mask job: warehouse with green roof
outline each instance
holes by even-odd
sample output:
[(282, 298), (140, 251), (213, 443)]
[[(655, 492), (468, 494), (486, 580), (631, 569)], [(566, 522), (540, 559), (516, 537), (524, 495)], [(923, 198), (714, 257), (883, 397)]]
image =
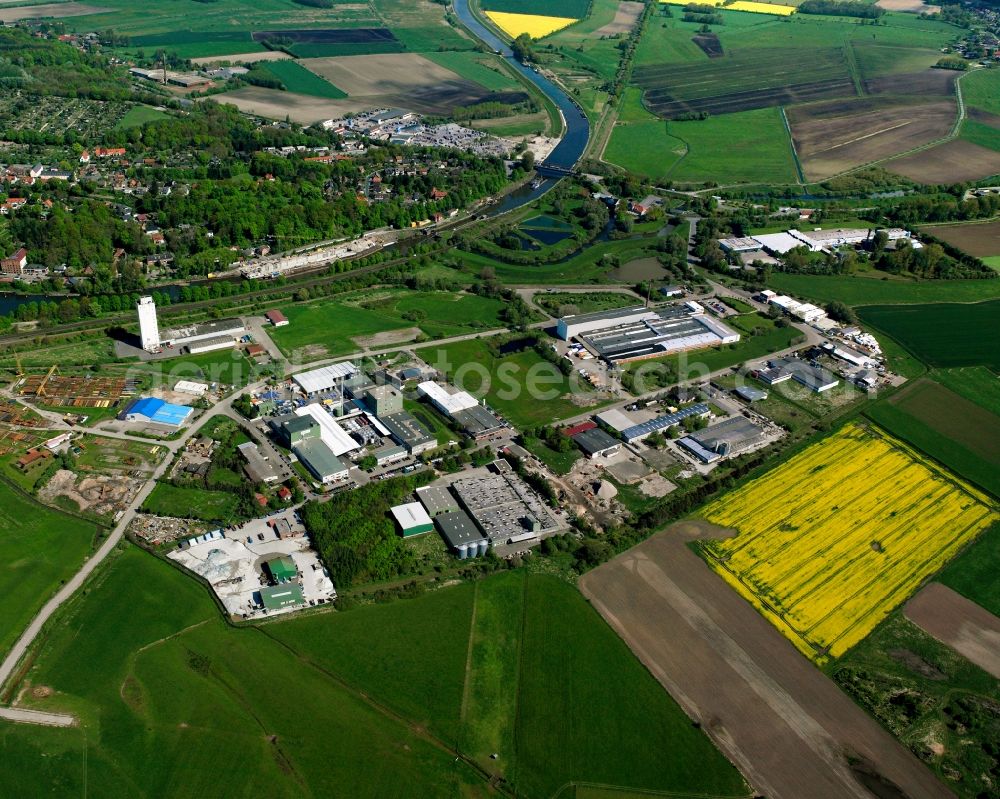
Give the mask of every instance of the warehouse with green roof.
[(264, 565), (273, 580), (278, 583), (293, 581), (298, 575), (298, 570), (292, 558), (286, 554), (266, 561)]

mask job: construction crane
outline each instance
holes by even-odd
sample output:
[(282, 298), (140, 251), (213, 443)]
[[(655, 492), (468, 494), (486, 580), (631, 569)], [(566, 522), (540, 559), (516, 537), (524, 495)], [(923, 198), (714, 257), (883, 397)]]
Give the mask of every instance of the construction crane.
[(40, 383), (35, 393), (37, 397), (45, 397), (45, 387), (50, 378), (58, 371), (58, 365), (53, 365), (49, 370), (47, 374)]

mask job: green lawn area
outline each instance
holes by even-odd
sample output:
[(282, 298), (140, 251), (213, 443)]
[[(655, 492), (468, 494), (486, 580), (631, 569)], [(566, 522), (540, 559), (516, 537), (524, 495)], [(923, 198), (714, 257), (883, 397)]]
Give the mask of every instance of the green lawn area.
[(996, 615), (1000, 616), (1000, 524), (994, 524), (967, 547), (938, 574), (936, 579)]
[(875, 305), (862, 307), (858, 312), (862, 321), (894, 338), (917, 357), (929, 365), (941, 367), (984, 365), (1000, 371), (1000, 349), (993, 338), (983, 332), (997, 330), (1000, 325), (1000, 300), (976, 303), (941, 303), (913, 306), (899, 305), (881, 306)]
[(261, 67), (266, 71), (281, 81), (287, 91), (312, 96), (329, 99), (341, 99), (347, 97), (346, 93), (318, 75), (310, 71), (293, 60), (281, 60), (277, 61), (261, 62)]
[(4, 480), (0, 481), (0, 594), (5, 598), (0, 630), (0, 653), (6, 653), (34, 615), (63, 582), (76, 572), (94, 545), (98, 529), (95, 524), (45, 506), (27, 497)]
[(210, 522), (227, 523), (233, 519), (238, 499), (233, 493), (209, 490), (196, 487), (179, 487), (163, 482), (159, 482), (144, 503), (142, 509), (146, 512), (158, 515), (198, 519)]
[(589, 385), (577, 380), (573, 382), (531, 348), (501, 357), (494, 356), (482, 339), (454, 342), (444, 347), (421, 350), (422, 357), (431, 365), (448, 375), (449, 380), (456, 380), (468, 391), (478, 397), (485, 397), (488, 404), (503, 415), (516, 427), (537, 427), (583, 413), (588, 406), (575, 404), (569, 397), (570, 392), (578, 392), (583, 396), (592, 395)]
[(203, 586), (169, 565), (128, 544), (101, 569), (89, 589), (54, 619), (27, 679), (53, 689), (51, 697), (26, 696), (32, 707), (75, 712), (82, 727), (63, 729), (0, 727), (0, 755), (11, 770), (8, 787), (30, 786), (22, 795), (82, 793), (83, 784), (101, 785), (101, 797), (166, 796), (250, 796), (266, 783), (269, 796), (434, 797), (485, 797), (493, 794), (481, 776), (449, 750), (453, 746), (492, 773), (500, 772), (519, 796), (548, 797), (569, 780), (618, 785), (626, 789), (717, 796), (746, 795), (742, 779), (576, 590), (561, 580), (516, 571), (429, 593), (417, 599), (298, 618), (247, 629), (226, 627)]
[(153, 107), (142, 105), (137, 105), (131, 107), (116, 127), (120, 129), (128, 128), (143, 125), (147, 123), (169, 118), (169, 115)]
[(175, 358), (138, 364), (129, 364), (128, 369), (134, 374), (141, 371), (154, 376), (165, 384), (171, 386), (179, 380), (191, 380), (240, 386), (246, 385), (253, 377), (256, 367), (239, 349), (227, 349), (192, 355), (179, 355)]
[(366, 608), (331, 617), (325, 614), (267, 628), (268, 634), (322, 668), (332, 670), (359, 690), (371, 693), (413, 722), (428, 727), (451, 746), (457, 746), (472, 609), (473, 584), (466, 583), (451, 590), (433, 592), (417, 601), (405, 600)]
[(962, 139), (989, 149), (996, 150), (1000, 150), (1000, 131), (988, 125), (968, 119), (962, 124), (961, 135)]
[(632, 294), (613, 292), (602, 292), (596, 291), (591, 293), (574, 293), (564, 292), (540, 293), (535, 295), (534, 299), (537, 304), (554, 315), (558, 314), (560, 309), (569, 306), (573, 306), (579, 314), (615, 309), (640, 304), (640, 300)]
[(290, 325), (274, 330), (269, 334), (286, 355), (307, 346), (309, 355), (343, 355), (359, 350), (365, 338), (383, 332), (417, 327), (426, 335), (435, 338), (450, 336), (478, 329), (500, 327), (499, 314), (503, 307), (501, 301), (472, 294), (457, 294), (450, 292), (420, 292), (388, 291), (374, 297), (369, 293), (336, 300), (328, 299), (282, 307)]
[(883, 280), (865, 277), (813, 275), (774, 272), (771, 276), (768, 286), (773, 290), (818, 303), (840, 300), (851, 306), (945, 302), (976, 302), (1000, 297), (1000, 279), (984, 280), (929, 280), (921, 281)]
[(473, 51), (427, 52), (425, 57), (441, 66), (451, 70), (463, 77), (473, 81), (492, 91), (516, 90), (521, 88), (521, 84), (507, 73), (496, 56)]

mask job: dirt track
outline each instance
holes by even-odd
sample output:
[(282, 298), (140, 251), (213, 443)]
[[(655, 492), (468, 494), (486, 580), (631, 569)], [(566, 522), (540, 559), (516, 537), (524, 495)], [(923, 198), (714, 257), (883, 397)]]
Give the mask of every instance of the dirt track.
[(950, 647), (1000, 680), (1000, 618), (940, 583), (930, 583), (904, 606), (904, 616), (933, 637)]
[(581, 578), (580, 589), (690, 716), (699, 721), (723, 752), (738, 766), (756, 790), (773, 799), (869, 799), (872, 795), (848, 764), (845, 755), (853, 756), (902, 790), (881, 784), (878, 796), (918, 799), (953, 796), (924, 766), (792, 647), (786, 639), (721, 580), (686, 545), (692, 538), (721, 535), (723, 531), (702, 523), (683, 521)]

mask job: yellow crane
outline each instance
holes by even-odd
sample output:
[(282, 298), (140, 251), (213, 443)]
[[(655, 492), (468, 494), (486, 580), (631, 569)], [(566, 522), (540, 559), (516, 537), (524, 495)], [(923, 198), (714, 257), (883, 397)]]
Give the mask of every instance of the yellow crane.
[(58, 371), (58, 365), (53, 365), (49, 370), (45, 377), (43, 378), (36, 391), (36, 396), (41, 397), (45, 397), (45, 387), (50, 378)]

